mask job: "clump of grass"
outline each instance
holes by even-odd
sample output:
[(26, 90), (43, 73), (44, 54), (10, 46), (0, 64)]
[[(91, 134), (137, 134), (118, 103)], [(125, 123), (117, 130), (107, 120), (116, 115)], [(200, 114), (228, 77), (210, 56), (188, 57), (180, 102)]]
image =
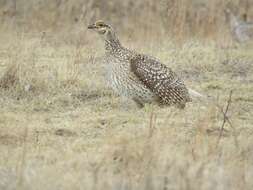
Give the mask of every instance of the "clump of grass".
[(7, 89), (9, 89), (15, 87), (19, 81), (19, 79), (17, 75), (18, 71), (18, 66), (15, 64), (10, 64), (12, 65), (8, 66), (5, 72), (1, 78), (0, 81), (0, 88)]
[[(10, 45), (9, 50), (5, 58), (5, 68), (1, 70), (2, 74), (0, 76), (0, 89), (11, 92), (18, 97), (31, 97), (42, 94), (54, 94), (60, 91), (66, 91), (70, 92), (74, 89), (79, 89), (82, 84), (80, 80), (80, 72), (79, 70), (82, 65), (80, 63), (81, 61), (79, 49), (63, 49), (59, 52), (56, 47), (49, 46), (42, 44), (40, 39), (36, 39), (28, 41), (21, 35), (15, 38), (15, 43)], [(58, 61), (49, 57), (55, 56), (59, 56)], [(28, 43), (21, 43), (26, 42)]]
[(0, 79), (0, 88), (3, 90), (12, 92), (12, 94), (16, 94), (19, 97), (24, 95), (33, 94), (39, 93), (45, 91), (46, 85), (42, 78), (41, 79), (39, 73), (37, 72), (35, 68), (31, 67), (31, 65), (21, 64), (17, 63), (13, 63), (13, 64), (8, 65)]

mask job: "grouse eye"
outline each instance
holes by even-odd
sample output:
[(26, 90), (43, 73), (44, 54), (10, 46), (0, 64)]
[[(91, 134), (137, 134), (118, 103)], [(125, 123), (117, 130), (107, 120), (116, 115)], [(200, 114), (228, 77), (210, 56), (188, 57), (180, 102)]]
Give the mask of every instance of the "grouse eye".
[(99, 28), (100, 27), (103, 27), (105, 25), (102, 23), (98, 23)]

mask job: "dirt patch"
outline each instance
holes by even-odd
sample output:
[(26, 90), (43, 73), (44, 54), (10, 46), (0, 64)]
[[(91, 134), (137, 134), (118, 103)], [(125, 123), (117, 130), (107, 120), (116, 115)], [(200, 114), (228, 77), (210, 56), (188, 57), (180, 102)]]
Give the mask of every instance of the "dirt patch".
[(78, 135), (74, 132), (70, 130), (64, 129), (59, 129), (55, 130), (54, 134), (58, 136), (69, 137), (77, 136)]
[(20, 137), (14, 135), (8, 134), (2, 134), (4, 135), (0, 135), (0, 144), (8, 146), (11, 145), (17, 146), (21, 144), (23, 139)]
[(238, 58), (234, 58), (236, 59), (227, 59), (221, 62), (221, 63), (223, 66), (224, 67), (220, 67), (220, 72), (225, 73), (230, 73), (233, 79), (234, 78), (239, 77), (243, 78), (247, 78), (247, 76), (251, 73), (253, 65), (253, 61), (251, 60), (242, 59)]

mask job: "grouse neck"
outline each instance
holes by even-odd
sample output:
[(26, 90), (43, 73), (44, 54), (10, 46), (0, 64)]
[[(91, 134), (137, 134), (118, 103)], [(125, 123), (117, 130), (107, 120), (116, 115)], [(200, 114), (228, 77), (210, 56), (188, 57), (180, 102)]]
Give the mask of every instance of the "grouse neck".
[(110, 33), (109, 31), (105, 40), (105, 47), (106, 53), (115, 53), (113, 54), (117, 53), (123, 48), (119, 40), (114, 32), (110, 31)]

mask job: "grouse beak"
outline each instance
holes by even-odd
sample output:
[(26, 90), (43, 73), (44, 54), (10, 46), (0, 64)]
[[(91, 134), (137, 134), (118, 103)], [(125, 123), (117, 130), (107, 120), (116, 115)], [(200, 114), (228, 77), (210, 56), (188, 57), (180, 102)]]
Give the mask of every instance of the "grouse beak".
[(90, 24), (89, 26), (88, 24), (88, 29), (95, 29), (96, 28), (95, 24)]

